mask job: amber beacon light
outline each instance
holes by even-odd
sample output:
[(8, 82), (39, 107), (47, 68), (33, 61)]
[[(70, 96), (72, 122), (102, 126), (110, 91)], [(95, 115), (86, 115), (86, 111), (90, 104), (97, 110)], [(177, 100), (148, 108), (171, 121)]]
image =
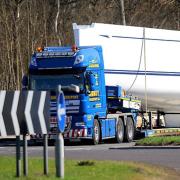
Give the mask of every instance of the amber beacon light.
[(42, 52), (43, 50), (43, 48), (41, 47), (37, 47), (36, 50), (38, 52)]

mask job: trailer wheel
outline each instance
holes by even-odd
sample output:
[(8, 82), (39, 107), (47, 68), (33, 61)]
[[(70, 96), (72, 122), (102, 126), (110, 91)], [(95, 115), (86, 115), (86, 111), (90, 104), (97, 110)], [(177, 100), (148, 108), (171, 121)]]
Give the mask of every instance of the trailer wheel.
[(95, 145), (99, 143), (100, 139), (100, 128), (99, 123), (97, 119), (94, 119), (94, 123), (93, 132), (93, 137), (92, 144)]
[(133, 121), (132, 117), (127, 117), (127, 119), (125, 131), (125, 141), (128, 142), (132, 142), (134, 138), (134, 136), (135, 130)]
[(116, 126), (116, 135), (115, 139), (117, 143), (122, 143), (124, 138), (124, 124), (122, 118), (119, 118), (117, 123)]

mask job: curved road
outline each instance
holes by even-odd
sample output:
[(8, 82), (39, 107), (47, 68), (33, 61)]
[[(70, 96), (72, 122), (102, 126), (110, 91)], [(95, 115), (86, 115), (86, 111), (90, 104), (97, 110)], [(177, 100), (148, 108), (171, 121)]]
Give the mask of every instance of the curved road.
[[(69, 146), (65, 146), (65, 159), (70, 159), (85, 160), (89, 159), (93, 160), (108, 160), (127, 161), (131, 161), (147, 163), (169, 167), (173, 168), (179, 171), (180, 171), (180, 146), (168, 147), (138, 147), (134, 146), (134, 143), (124, 143), (120, 144), (102, 144), (94, 146), (84, 145)], [(15, 155), (15, 148), (13, 144), (9, 145), (0, 144), (0, 155)], [(43, 151), (41, 146), (29, 146), (28, 149), (28, 155), (31, 156), (42, 156)], [(54, 157), (54, 147), (50, 145), (49, 150), (49, 155), (50, 157)]]

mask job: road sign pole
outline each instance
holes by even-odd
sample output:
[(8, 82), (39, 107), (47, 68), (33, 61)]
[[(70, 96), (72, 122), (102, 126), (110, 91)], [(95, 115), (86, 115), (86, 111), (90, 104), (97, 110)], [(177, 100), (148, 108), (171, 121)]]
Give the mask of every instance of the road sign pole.
[(24, 176), (27, 176), (28, 174), (28, 161), (27, 146), (27, 136), (25, 135), (23, 135), (23, 172)]
[(21, 173), (21, 157), (20, 152), (21, 154), (20, 149), (20, 136), (16, 136), (16, 177), (20, 177)]
[(48, 175), (48, 139), (47, 134), (44, 134), (43, 140), (44, 140), (43, 146), (44, 144), (43, 150), (44, 164), (44, 174), (47, 175)]
[(59, 133), (57, 134), (56, 143), (55, 150), (56, 170), (56, 176), (59, 177), (64, 178), (64, 140), (62, 134), (63, 133)]

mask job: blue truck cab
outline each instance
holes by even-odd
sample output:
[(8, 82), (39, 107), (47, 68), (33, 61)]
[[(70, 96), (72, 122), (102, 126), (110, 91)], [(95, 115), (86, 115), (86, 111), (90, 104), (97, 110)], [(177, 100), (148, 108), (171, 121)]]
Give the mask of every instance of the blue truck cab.
[(137, 99), (125, 96), (121, 87), (119, 86), (105, 86), (104, 63), (101, 46), (94, 46), (78, 47), (75, 46), (71, 47), (50, 47), (40, 48), (32, 55), (29, 67), (29, 79), (28, 88), (34, 90), (51, 90), (51, 117), (50, 121), (52, 130), (52, 135), (57, 129), (57, 97), (56, 89), (61, 84), (61, 88), (65, 95), (66, 115), (66, 128), (64, 134), (64, 139), (77, 140), (87, 139), (91, 140), (93, 144), (98, 144), (101, 140), (109, 138), (116, 139), (117, 142), (122, 142), (123, 140), (132, 141), (134, 137), (134, 131), (135, 131), (137, 115), (140, 108), (141, 102)]

